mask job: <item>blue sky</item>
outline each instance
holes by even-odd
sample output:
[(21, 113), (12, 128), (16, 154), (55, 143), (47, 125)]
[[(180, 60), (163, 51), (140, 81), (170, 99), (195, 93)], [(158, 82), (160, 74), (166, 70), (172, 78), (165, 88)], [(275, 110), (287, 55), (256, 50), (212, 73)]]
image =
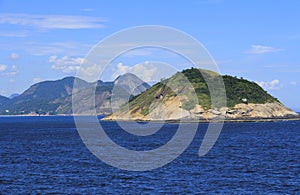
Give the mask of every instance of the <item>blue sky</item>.
[[(300, 2), (296, 0), (292, 1), (251, 0), (247, 1), (229, 0), (159, 1), (95, 1), (47, 0), (43, 1), (33, 0), (20, 1), (14, 0), (0, 0), (0, 94), (7, 96), (13, 93), (20, 93), (33, 84), (39, 81), (59, 79), (65, 76), (74, 75), (80, 63), (92, 47), (104, 38), (122, 29), (142, 25), (164, 25), (176, 28), (189, 34), (201, 42), (208, 50), (217, 63), (222, 74), (228, 74), (249, 79), (258, 83), (287, 106), (295, 110), (300, 111), (299, 97), (300, 93), (300, 52), (300, 16), (299, 12)], [(123, 69), (141, 62), (146, 62), (149, 50), (144, 50), (143, 57), (139, 51), (138, 58), (120, 58), (115, 61), (115, 67), (121, 74)], [(149, 51), (152, 56), (151, 60), (163, 60), (159, 57), (153, 58), (153, 54), (162, 52)]]

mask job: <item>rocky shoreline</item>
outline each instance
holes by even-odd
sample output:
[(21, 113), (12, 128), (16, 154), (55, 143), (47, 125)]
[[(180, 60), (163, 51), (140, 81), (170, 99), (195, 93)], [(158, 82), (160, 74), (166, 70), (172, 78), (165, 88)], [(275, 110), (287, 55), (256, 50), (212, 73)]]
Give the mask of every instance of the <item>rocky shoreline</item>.
[(214, 122), (218, 123), (219, 122), (230, 123), (234, 123), (261, 122), (271, 122), (290, 121), (296, 121), (300, 120), (300, 115), (299, 117), (287, 118), (258, 118), (240, 119), (220, 119), (204, 120), (198, 119), (200, 120), (190, 120), (186, 119), (178, 120), (137, 120), (126, 120), (118, 119), (120, 120), (112, 119), (106, 119), (104, 118), (100, 120), (102, 121), (113, 121), (132, 122), (144, 122), (163, 123), (207, 123)]
[(267, 121), (290, 120), (298, 120), (300, 116), (296, 113), (288, 108), (279, 103), (253, 104), (250, 103), (248, 104), (241, 103), (236, 105), (232, 108), (224, 107), (218, 109), (214, 109), (204, 110), (200, 105), (196, 105), (196, 107), (188, 111), (181, 108), (179, 104), (173, 104), (173, 106), (156, 106), (149, 114), (145, 116), (137, 113), (123, 112), (117, 112), (102, 119), (104, 120), (129, 121), (174, 121), (203, 122), (216, 121), (218, 120), (228, 122), (235, 121), (233, 122), (254, 121)]
[[(149, 120), (129, 119), (115, 119), (107, 118), (105, 117), (100, 120), (103, 121), (112, 121), (133, 122), (144, 122), (165, 123), (204, 123), (215, 122), (234, 123), (255, 122), (270, 122), (291, 121), (295, 121), (300, 120), (300, 115), (296, 116), (287, 117), (261, 118), (234, 118), (236, 119), (228, 118), (224, 118), (204, 119), (190, 119), (186, 118), (180, 119), (158, 120)], [(54, 117), (54, 116), (59, 117), (63, 117), (70, 116), (68, 117), (83, 116), (94, 116), (92, 115), (80, 115), (64, 114), (61, 114), (57, 115), (0, 115), (0, 117)], [(100, 116), (102, 115), (97, 115)]]

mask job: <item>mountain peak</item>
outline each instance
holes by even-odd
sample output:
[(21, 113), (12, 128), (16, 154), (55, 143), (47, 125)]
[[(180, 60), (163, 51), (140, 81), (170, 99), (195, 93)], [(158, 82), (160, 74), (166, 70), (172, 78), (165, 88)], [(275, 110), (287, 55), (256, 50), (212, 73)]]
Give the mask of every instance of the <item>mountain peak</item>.
[(119, 75), (114, 81), (115, 83), (120, 81), (121, 80), (128, 79), (132, 79), (142, 81), (139, 77), (132, 73), (124, 73), (126, 74)]
[(122, 88), (130, 94), (134, 95), (134, 96), (139, 94), (143, 92), (149, 88), (151, 86), (145, 82), (139, 78), (139, 77), (132, 73), (127, 73), (117, 77), (114, 81), (115, 86), (121, 87)]

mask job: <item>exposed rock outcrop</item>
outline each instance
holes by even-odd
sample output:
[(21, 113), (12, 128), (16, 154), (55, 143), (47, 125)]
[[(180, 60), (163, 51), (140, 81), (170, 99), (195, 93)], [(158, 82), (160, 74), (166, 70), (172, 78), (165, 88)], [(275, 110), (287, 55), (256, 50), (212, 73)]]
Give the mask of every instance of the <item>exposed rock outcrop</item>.
[(166, 104), (160, 104), (155, 106), (148, 115), (144, 115), (137, 113), (126, 112), (126, 114), (123, 112), (117, 112), (105, 118), (105, 120), (146, 120), (144, 121), (153, 120), (177, 120), (181, 119), (190, 120), (211, 120), (215, 118), (223, 118), (226, 120), (248, 120), (269, 119), (273, 119), (294, 118), (298, 117), (298, 114), (279, 103), (252, 104), (238, 104), (233, 108), (223, 107), (219, 109), (214, 109), (204, 110), (199, 104), (193, 109), (189, 111), (180, 108), (181, 105), (179, 101), (174, 100), (169, 102)]
[(226, 119), (262, 119), (283, 118), (293, 118), (298, 116), (298, 114), (279, 103), (275, 103), (255, 104), (252, 103), (248, 104), (241, 103), (236, 105), (232, 108), (223, 107), (220, 109), (215, 110), (211, 109), (202, 113), (203, 114), (194, 114), (190, 117), (195, 119), (199, 118), (210, 119), (220, 116), (222, 116)]

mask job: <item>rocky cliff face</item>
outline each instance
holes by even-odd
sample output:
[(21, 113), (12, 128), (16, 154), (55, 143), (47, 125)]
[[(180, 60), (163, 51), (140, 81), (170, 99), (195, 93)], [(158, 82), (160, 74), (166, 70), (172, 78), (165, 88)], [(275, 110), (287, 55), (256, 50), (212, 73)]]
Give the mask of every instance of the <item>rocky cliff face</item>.
[(255, 104), (252, 103), (248, 104), (242, 103), (236, 105), (232, 108), (223, 107), (219, 109), (210, 109), (206, 111), (205, 111), (200, 107), (202, 106), (198, 106), (194, 109), (190, 111), (190, 113), (189, 117), (193, 119), (204, 119), (208, 120), (219, 117), (220, 116), (224, 117), (226, 119), (261, 119), (284, 118), (293, 118), (298, 116), (298, 114), (289, 109), (283, 105), (279, 103), (275, 103)]

